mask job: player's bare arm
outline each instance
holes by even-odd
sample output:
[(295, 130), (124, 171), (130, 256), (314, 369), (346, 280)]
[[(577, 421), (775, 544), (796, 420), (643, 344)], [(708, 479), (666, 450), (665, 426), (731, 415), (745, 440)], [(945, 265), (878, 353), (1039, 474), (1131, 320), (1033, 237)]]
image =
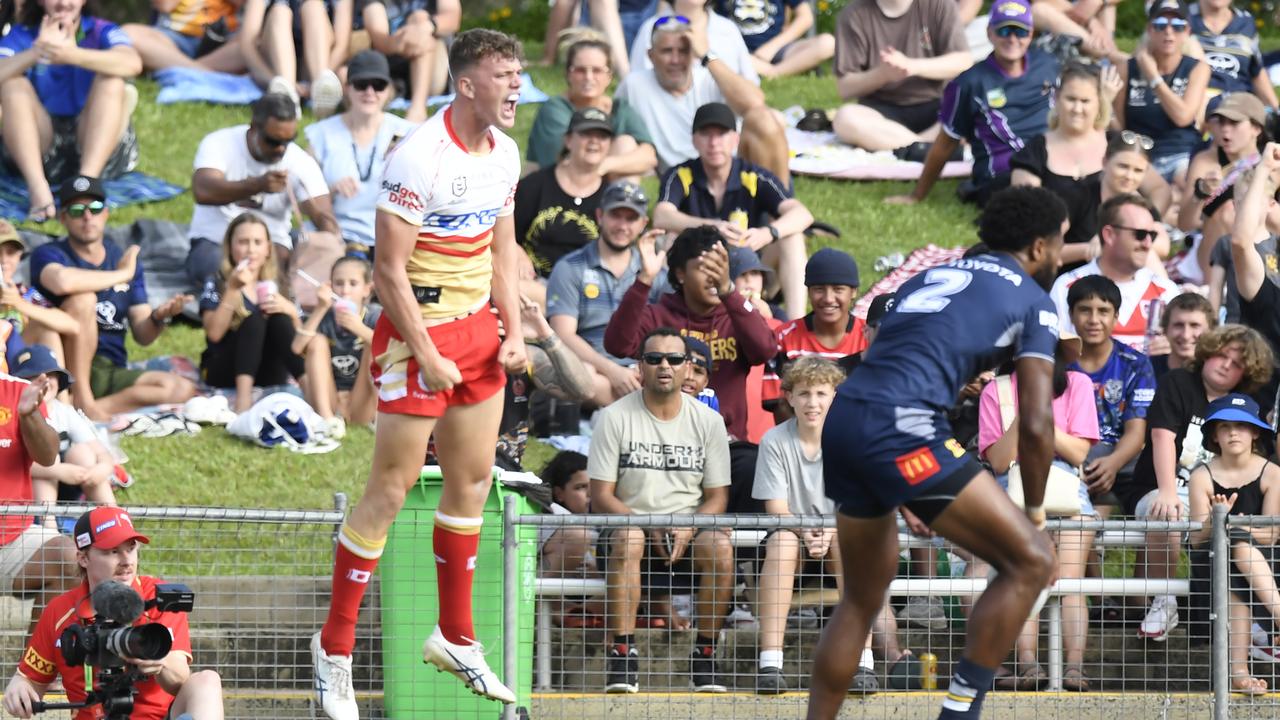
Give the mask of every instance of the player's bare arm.
[(493, 238), (491, 248), (493, 259), (493, 273), (491, 298), (505, 329), (505, 338), (499, 352), (499, 358), (507, 372), (521, 372), (526, 366), (527, 362), (521, 322), (518, 284), (519, 280), (517, 253), (523, 253), (515, 239), (514, 216), (509, 214), (498, 218), (493, 229)]

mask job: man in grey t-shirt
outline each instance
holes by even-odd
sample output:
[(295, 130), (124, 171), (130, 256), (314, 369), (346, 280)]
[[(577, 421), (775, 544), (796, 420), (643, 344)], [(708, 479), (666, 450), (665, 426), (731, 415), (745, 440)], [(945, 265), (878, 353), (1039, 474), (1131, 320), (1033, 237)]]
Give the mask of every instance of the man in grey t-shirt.
[[(591, 439), (587, 470), (591, 480), (592, 511), (613, 514), (723, 513), (728, 504), (730, 479), (728, 437), (723, 420), (716, 412), (680, 391), (690, 358), (685, 338), (672, 328), (660, 327), (648, 333), (641, 345), (641, 388), (605, 408)], [(731, 599), (734, 577), (732, 548), (726, 531), (685, 528), (643, 530), (636, 527), (618, 527), (601, 534), (602, 553), (607, 559), (606, 571), (610, 640), (607, 650), (606, 692), (637, 693), (639, 661), (634, 636), (641, 591), (642, 563), (647, 558), (652, 575), (692, 571), (699, 580), (695, 617), (697, 634), (689, 668), (695, 692), (726, 692), (714, 665), (714, 644)]]

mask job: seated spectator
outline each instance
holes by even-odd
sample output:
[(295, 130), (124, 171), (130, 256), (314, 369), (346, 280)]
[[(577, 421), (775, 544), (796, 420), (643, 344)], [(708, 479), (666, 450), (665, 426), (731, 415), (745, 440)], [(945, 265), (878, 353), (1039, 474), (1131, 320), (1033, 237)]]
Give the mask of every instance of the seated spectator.
[[(1126, 512), (1140, 519), (1176, 521), (1188, 517), (1187, 478), (1192, 470), (1213, 457), (1203, 446), (1203, 426), (1210, 401), (1232, 393), (1255, 393), (1270, 381), (1275, 360), (1271, 350), (1260, 333), (1240, 325), (1223, 325), (1200, 336), (1194, 361), (1185, 368), (1170, 371), (1158, 382), (1154, 399), (1148, 411), (1147, 437), (1131, 483), (1117, 483), (1114, 489)], [(1146, 578), (1163, 579), (1174, 577), (1178, 567), (1180, 533), (1147, 532), (1144, 565), (1139, 566)], [(1179, 624), (1178, 600), (1174, 595), (1155, 596), (1137, 634), (1145, 639), (1162, 640)]]
[(344, 87), (345, 111), (339, 115), (308, 125), (304, 131), (311, 154), (318, 163), (328, 186), (332, 211), (343, 238), (350, 250), (373, 257), (375, 207), (383, 165), (387, 154), (397, 141), (413, 129), (413, 124), (383, 109), (395, 94), (387, 59), (378, 51), (368, 50), (355, 55), (348, 65)]
[[(1194, 531), (1189, 538), (1192, 579), (1192, 615), (1202, 622), (1208, 619), (1207, 597), (1210, 592), (1210, 518), (1214, 506), (1225, 505), (1230, 516), (1280, 515), (1280, 468), (1271, 462), (1260, 448), (1259, 437), (1274, 433), (1272, 427), (1261, 419), (1257, 403), (1246, 395), (1234, 393), (1218, 398), (1207, 406), (1204, 424), (1204, 446), (1216, 456), (1193, 471), (1189, 481), (1190, 520), (1204, 524), (1201, 530)], [(1266, 680), (1251, 676), (1249, 658), (1252, 649), (1251, 628), (1254, 616), (1270, 618), (1275, 639), (1264, 642), (1264, 654), (1273, 655), (1280, 636), (1280, 601), (1275, 574), (1277, 527), (1230, 526), (1227, 531), (1230, 556), (1228, 613), (1231, 690), (1246, 695), (1261, 695), (1268, 689)]]
[(629, 182), (615, 182), (605, 188), (595, 215), (599, 233), (595, 241), (564, 256), (553, 268), (547, 290), (547, 319), (557, 334), (581, 361), (595, 369), (592, 403), (601, 408), (639, 388), (639, 377), (633, 358), (611, 355), (604, 347), (605, 328), (640, 271), (646, 256), (652, 267), (660, 267), (662, 261), (654, 247), (659, 230), (643, 234), (647, 219), (647, 198), (640, 186)]
[[(1205, 60), (1211, 69), (1209, 92), (1212, 97), (1231, 93), (1252, 92), (1271, 110), (1280, 109), (1280, 104), (1259, 50), (1258, 31), (1254, 16), (1246, 9), (1236, 6), (1229, 0), (1200, 0), (1188, 6), (1191, 31), (1203, 49)], [(1208, 104), (1211, 111), (1217, 98), (1212, 98)]]
[[(735, 290), (755, 307), (775, 334), (784, 323), (774, 316), (774, 308), (764, 299), (765, 287), (777, 287), (773, 270), (762, 263), (758, 255), (746, 247), (730, 246), (730, 274), (733, 279)], [(752, 366), (746, 381), (746, 392), (748, 441), (758, 445), (764, 434), (775, 425), (774, 415), (764, 407), (762, 397), (767, 364)], [(708, 360), (708, 371), (711, 366)]]
[(784, 185), (790, 186), (789, 153), (782, 124), (768, 106), (761, 89), (736, 72), (718, 55), (707, 50), (705, 39), (678, 16), (667, 16), (652, 27), (653, 41), (649, 52), (653, 68), (635, 68), (618, 87), (615, 98), (626, 100), (637, 112), (653, 139), (661, 171), (697, 156), (689, 129), (697, 109), (710, 102), (725, 102), (741, 120), (739, 154), (744, 159), (766, 168), (781, 180)]
[(1169, 353), (1151, 354), (1150, 359), (1156, 380), (1160, 379), (1171, 370), (1186, 367), (1194, 360), (1196, 344), (1203, 333), (1215, 329), (1218, 325), (1218, 315), (1204, 296), (1194, 292), (1184, 292), (1168, 302), (1161, 319), (1161, 330), (1169, 348)]
[(55, 357), (63, 354), (60, 335), (74, 336), (80, 330), (76, 321), (63, 311), (50, 305), (30, 286), (16, 282), (15, 276), (23, 258), (27, 253), (27, 246), (22, 237), (8, 221), (0, 220), (0, 337), (5, 348), (0, 354), (0, 372), (8, 372), (10, 368), (8, 360), (29, 344), (41, 344), (53, 350)]
[(144, 69), (151, 72), (173, 67), (180, 67), (239, 74), (245, 70), (245, 64), (240, 52), (239, 43), (232, 38), (239, 27), (238, 9), (241, 2), (236, 0), (151, 0), (154, 19), (151, 25), (129, 23), (122, 28), (141, 57)]
[(220, 244), (230, 221), (247, 210), (261, 217), (269, 228), (272, 242), (280, 246), (274, 253), (283, 271), (294, 245), (290, 236), (292, 199), (318, 230), (340, 234), (341, 230), (334, 216), (328, 186), (317, 161), (295, 144), (298, 122), (292, 102), (286, 95), (268, 93), (253, 104), (252, 123), (216, 130), (203, 138), (195, 153), (192, 192), (195, 202), (189, 234), (192, 246), (185, 265), (190, 282), (201, 284), (218, 270), (223, 254)]
[(575, 112), (564, 137), (559, 162), (530, 174), (520, 180), (516, 190), (514, 217), (516, 236), (540, 277), (548, 277), (559, 258), (598, 239), (599, 233), (595, 218), (605, 184), (600, 168), (608, 155), (614, 132), (607, 114), (597, 108), (590, 107)]
[(835, 248), (823, 248), (814, 253), (805, 266), (805, 283), (808, 293), (807, 299), (813, 311), (777, 328), (777, 352), (766, 367), (763, 380), (762, 402), (779, 423), (789, 417), (789, 406), (782, 402), (781, 380), (787, 365), (803, 356), (816, 355), (837, 362), (862, 352), (869, 344), (865, 323), (852, 313), (860, 282), (857, 264), (853, 257)]
[(1108, 148), (1106, 129), (1110, 122), (1114, 96), (1121, 88), (1118, 71), (1110, 66), (1098, 72), (1084, 65), (1067, 65), (1061, 72), (1054, 91), (1054, 105), (1048, 115), (1048, 132), (1030, 139), (1010, 158), (1011, 184), (1045, 187), (1059, 196), (1068, 207), (1070, 227), (1065, 235), (1062, 262), (1066, 270), (1074, 269), (1092, 259), (1090, 243), (1097, 231), (1098, 189)]
[(1071, 46), (1078, 46), (1079, 50), (1091, 58), (1118, 59), (1126, 57), (1117, 50), (1115, 41), (1116, 9), (1120, 0), (1033, 0), (1033, 7), (1037, 29), (1043, 30), (1045, 40), (1054, 40), (1056, 35), (1069, 41)]
[(364, 355), (373, 338), (373, 329), (381, 313), (381, 306), (368, 304), (372, 293), (372, 265), (366, 260), (349, 255), (336, 261), (331, 270), (329, 282), (317, 291), (317, 305), (301, 328), (297, 330), (292, 346), (292, 352), (306, 359), (305, 376), (308, 380), (307, 398), (322, 417), (329, 418), (331, 436), (341, 437), (345, 432), (344, 419), (361, 424), (372, 422), (374, 415), (374, 390)]
[[(659, 0), (552, 0), (545, 35), (543, 56), (538, 65), (551, 66), (558, 64), (558, 52), (563, 51), (564, 38), (589, 33), (600, 38), (607, 48), (608, 62), (620, 76), (625, 76), (630, 70), (628, 54), (640, 25), (657, 13)], [(575, 22), (574, 15), (581, 9), (577, 28), (570, 27)]]
[[(336, 110), (342, 99), (342, 83), (336, 73), (348, 59), (354, 19), (354, 0), (245, 0), (241, 10), (242, 26), (238, 35), (241, 52), (255, 81), (270, 92), (286, 94), (294, 101), (296, 114), (300, 106), (300, 98), (309, 98), (316, 117), (325, 118)], [(300, 82), (297, 64), (300, 57), (307, 82)]]
[(710, 386), (716, 391), (729, 434), (736, 440), (746, 438), (745, 380), (751, 367), (763, 363), (773, 356), (776, 346), (773, 333), (755, 308), (736, 292), (730, 280), (726, 240), (712, 226), (702, 226), (680, 232), (667, 254), (667, 278), (674, 292), (662, 296), (657, 303), (647, 304), (649, 292), (661, 267), (661, 255), (641, 252), (642, 266), (634, 282), (623, 298), (605, 330), (604, 348), (616, 357), (637, 357), (644, 337), (656, 327), (675, 327), (683, 334), (699, 338), (710, 346), (713, 356)]
[[(986, 33), (993, 46), (992, 54), (947, 83), (938, 112), (941, 129), (922, 158), (925, 165), (911, 195), (891, 197), (886, 201), (907, 204), (925, 200), (947, 162), (959, 150), (961, 141), (968, 141), (974, 156), (972, 177), (960, 187), (960, 198), (983, 206), (991, 193), (1008, 185), (1011, 157), (1046, 132), (1046, 124), (1058, 120), (1052, 100), (1044, 89), (1060, 79), (1057, 59), (1031, 47), (1032, 15), (1030, 6), (1023, 0), (1011, 0), (994, 5)], [(1099, 113), (1096, 81), (1092, 98), (1085, 96), (1082, 123), (1086, 131), (1096, 123)], [(917, 160), (925, 143), (906, 148), (905, 156)], [(1101, 139), (1094, 138), (1099, 160), (1101, 156)], [(1061, 83), (1056, 97), (1061, 109)], [(1062, 143), (1061, 135), (1053, 139)]]
[[(246, 411), (253, 405), (253, 389), (287, 384), (290, 378), (301, 379), (305, 372), (305, 361), (291, 349), (300, 320), (298, 310), (288, 298), (287, 289), (277, 284), (278, 272), (266, 223), (261, 218), (246, 212), (229, 223), (222, 243), (223, 256), (218, 273), (207, 279), (198, 304), (207, 342), (201, 361), (201, 375), (205, 383), (216, 389), (235, 389), (232, 409), (239, 414)], [(327, 419), (334, 417), (331, 410), (320, 414)]]
[[(822, 455), (822, 427), (844, 373), (833, 361), (819, 357), (803, 357), (787, 367), (782, 383), (783, 398), (791, 409), (791, 418), (770, 430), (762, 439), (751, 495), (764, 503), (765, 512), (775, 515), (834, 516), (835, 506), (824, 490)], [(841, 559), (834, 528), (786, 529), (770, 531), (765, 542), (765, 556), (759, 579), (760, 665), (756, 680), (757, 694), (783, 694), (789, 687), (782, 670), (784, 636), (797, 569), (806, 569), (801, 575), (833, 574), (842, 590)], [(849, 692), (861, 694), (877, 692), (879, 685), (872, 662), (871, 637), (869, 632), (859, 665)]]
[(1067, 297), (1071, 285), (1080, 278), (1091, 275), (1104, 275), (1119, 287), (1122, 298), (1114, 331), (1114, 340), (1145, 351), (1148, 333), (1150, 305), (1155, 301), (1166, 303), (1179, 293), (1177, 286), (1165, 277), (1153, 273), (1148, 266), (1152, 243), (1158, 230), (1154, 207), (1140, 195), (1120, 195), (1107, 200), (1099, 210), (1101, 249), (1100, 255), (1084, 265), (1057, 278), (1050, 292), (1057, 308), (1061, 331), (1070, 335), (1073, 331)]
[[(681, 392), (689, 354), (683, 337), (669, 326), (648, 330), (639, 345), (642, 362), (642, 388), (602, 410), (591, 440), (588, 463), (592, 512), (616, 514), (723, 513), (727, 509), (729, 478), (728, 440), (721, 418), (711, 409)], [(724, 617), (730, 607), (734, 583), (733, 554), (727, 530), (709, 530), (618, 527), (602, 531), (601, 544), (606, 561), (608, 647), (605, 691), (634, 693), (638, 691), (639, 657), (635, 639), (636, 612), (641, 596), (642, 566), (651, 576), (693, 572), (698, 579), (695, 625), (696, 635), (688, 669), (695, 692), (726, 692), (715, 662), (715, 645)]]
[(1091, 275), (1079, 279), (1068, 291), (1068, 305), (1072, 326), (1082, 345), (1078, 359), (1067, 369), (1085, 374), (1093, 383), (1099, 439), (1089, 450), (1082, 477), (1095, 507), (1105, 507), (1107, 516), (1118, 501), (1112, 491), (1116, 483), (1129, 484), (1146, 435), (1146, 414), (1154, 396), (1156, 382), (1151, 364), (1145, 355), (1131, 347), (1111, 339), (1122, 302), (1120, 289), (1103, 275)]
[[(1147, 198), (1162, 216), (1171, 207), (1173, 198), (1170, 186), (1156, 172), (1151, 164), (1150, 152), (1155, 142), (1145, 136), (1128, 130), (1109, 133), (1100, 177), (1085, 180), (1085, 187), (1081, 196), (1085, 206), (1076, 211), (1083, 226), (1077, 236), (1087, 235), (1089, 239), (1085, 251), (1072, 251), (1072, 258), (1083, 253), (1084, 262), (1096, 258), (1101, 251), (1098, 210), (1105, 201), (1120, 195), (1139, 194)], [(1154, 257), (1149, 260), (1151, 269), (1163, 268), (1162, 260), (1170, 253), (1168, 234), (1160, 222), (1160, 234), (1153, 243)], [(1064, 264), (1064, 271), (1075, 270), (1080, 264), (1069, 267)]]
[[(1076, 477), (1091, 448), (1099, 439), (1098, 416), (1093, 397), (1093, 388), (1087, 375), (1068, 370), (1069, 357), (1076, 353), (1059, 345), (1056, 353), (1053, 376), (1054, 466)], [(999, 377), (984, 388), (979, 405), (979, 452), (990, 464), (998, 483), (1008, 489), (1011, 466), (1017, 463), (1019, 434), (1015, 425), (1018, 409), (1016, 373), (1008, 377)], [(1083, 670), (1089, 621), (1089, 612), (1084, 594), (1070, 593), (1062, 597), (1063, 644), (1065, 649), (1065, 668), (1062, 679), (1064, 690), (1089, 691), (1092, 685)], [(1015, 645), (1015, 666), (1009, 680), (1017, 690), (1038, 690), (1049, 678), (1038, 662), (1039, 617), (1033, 616), (1025, 622)], [(1056, 533), (1059, 577), (1065, 579), (1083, 578), (1094, 539), (1093, 530), (1061, 530)], [(1088, 489), (1082, 481), (1079, 487), (1080, 514), (1064, 519), (1077, 520), (1098, 519)]]
[[(599, 531), (585, 526), (567, 526), (557, 528), (542, 525), (539, 529), (539, 576), (557, 578), (600, 579), (601, 573), (595, 552)], [(538, 475), (551, 489), (552, 503), (548, 510), (555, 515), (590, 513), (591, 483), (587, 470), (588, 458), (580, 453), (566, 450), (556, 454)], [(601, 627), (606, 604), (596, 599), (579, 604), (562, 599), (555, 613), (557, 622), (564, 627), (579, 626)]]
[(735, 22), (751, 54), (752, 63), (759, 76), (769, 78), (796, 75), (812, 70), (833, 57), (835, 49), (834, 35), (826, 32), (807, 36), (815, 21), (813, 6), (803, 0), (786, 0), (763, 3), (746, 0), (716, 0), (716, 12)]
[(657, 155), (649, 132), (636, 109), (624, 97), (611, 98), (608, 92), (614, 73), (610, 60), (610, 46), (601, 39), (587, 37), (571, 41), (565, 53), (566, 93), (551, 98), (540, 105), (530, 133), (526, 157), (529, 163), (539, 169), (556, 165), (573, 113), (593, 107), (607, 114), (614, 132), (608, 155), (599, 169), (607, 178), (638, 177), (652, 172), (657, 167)]
[(1181, 186), (1193, 151), (1199, 142), (1200, 134), (1196, 126), (1204, 107), (1205, 93), (1211, 73), (1208, 64), (1184, 53), (1184, 43), (1189, 37), (1188, 11), (1184, 0), (1157, 0), (1150, 6), (1145, 46), (1139, 48), (1128, 62), (1120, 65), (1126, 91), (1117, 96), (1115, 111), (1117, 126), (1145, 135), (1155, 142), (1150, 156), (1157, 172), (1167, 182)]
[(805, 312), (805, 301), (803, 269), (806, 261), (805, 231), (813, 222), (813, 216), (784, 183), (765, 168), (738, 157), (739, 137), (733, 112), (728, 105), (716, 102), (699, 107), (692, 122), (692, 139), (699, 156), (669, 168), (662, 177), (660, 196), (654, 211), (654, 226), (673, 233), (710, 223), (732, 244), (746, 247), (759, 254), (766, 263), (778, 271), (788, 317), (799, 317)]
[(846, 4), (836, 21), (836, 49), (833, 67), (840, 97), (844, 101), (833, 122), (836, 134), (843, 142), (872, 151), (891, 150), (934, 141), (939, 135), (939, 113), (944, 84), (970, 67), (974, 62), (953, 0), (860, 0)]
[[(67, 390), (73, 380), (47, 347), (34, 344), (17, 355), (13, 376), (33, 382), (45, 377), (41, 384), (44, 388), (43, 402), (48, 413), (46, 420), (58, 434), (58, 452), (54, 462), (47, 465), (36, 463), (31, 466), (32, 502), (38, 504), (53, 504), (60, 500), (60, 485), (74, 489), (76, 498), (103, 505), (116, 505), (113, 489), (117, 468), (114, 458), (85, 417), (70, 406), (57, 399), (57, 395)], [(57, 531), (54, 515), (46, 515), (42, 524)]]
[(361, 18), (374, 50), (390, 58), (403, 59), (408, 65), (409, 106), (403, 118), (410, 123), (421, 123), (428, 118), (427, 100), (430, 96), (444, 94), (448, 78), (448, 69), (446, 39), (460, 29), (462, 10), (460, 0), (370, 0), (363, 3)]
[(761, 83), (753, 58), (742, 35), (734, 21), (723, 15), (714, 12), (710, 0), (670, 0), (671, 15), (652, 16), (641, 25), (630, 48), (630, 63), (632, 71), (653, 69), (658, 62), (651, 54), (651, 42), (656, 33), (656, 29), (665, 23), (679, 22), (689, 27), (696, 38), (695, 45), (705, 49), (699, 56), (709, 54), (722, 60), (732, 72), (757, 87)]
[(4, 110), (2, 162), (8, 172), (22, 174), (31, 198), (27, 221), (41, 223), (55, 218), (53, 187), (76, 175), (113, 178), (132, 170), (138, 161), (138, 145), (130, 121), (138, 93), (124, 81), (141, 73), (142, 62), (125, 33), (111, 22), (82, 14), (86, 0), (63, 0), (46, 12), (47, 1), (29, 0), (22, 3), (6, 35), (0, 38), (0, 106)]
[(1186, 281), (1202, 284), (1209, 277), (1213, 254), (1219, 239), (1230, 232), (1231, 213), (1215, 212), (1220, 203), (1214, 203), (1211, 198), (1221, 194), (1224, 181), (1236, 168), (1255, 160), (1267, 141), (1265, 129), (1267, 114), (1262, 102), (1249, 92), (1238, 92), (1220, 97), (1220, 101), (1210, 113), (1206, 123), (1212, 136), (1212, 144), (1193, 156), (1186, 177), (1186, 186), (1192, 191), (1181, 199), (1177, 221), (1178, 228), (1189, 233), (1200, 229), (1204, 241), (1195, 243), (1194, 262), (1179, 266)]
[(158, 339), (191, 297), (179, 294), (153, 309), (148, 300), (138, 245), (123, 250), (102, 235), (110, 215), (101, 181), (80, 175), (62, 184), (59, 217), (68, 238), (43, 245), (31, 253), (30, 272), (34, 288), (52, 305), (68, 313), (77, 324), (77, 333), (60, 336), (70, 375), (80, 380), (71, 386), (72, 401), (92, 420), (103, 421), (115, 414), (164, 403), (182, 403), (196, 394), (194, 382), (171, 372), (135, 370), (127, 365), (125, 335), (128, 330), (139, 345), (149, 345)]
[(1277, 214), (1277, 181), (1280, 177), (1280, 144), (1268, 143), (1263, 152), (1261, 162), (1252, 178), (1243, 178), (1235, 184), (1236, 197), (1244, 197), (1237, 203), (1235, 220), (1231, 234), (1231, 250), (1234, 276), (1239, 297), (1241, 319), (1244, 324), (1258, 331), (1267, 341), (1276, 357), (1280, 358), (1280, 286), (1267, 279), (1268, 269), (1256, 247), (1258, 242), (1276, 232), (1280, 232), (1280, 224), (1275, 221)]

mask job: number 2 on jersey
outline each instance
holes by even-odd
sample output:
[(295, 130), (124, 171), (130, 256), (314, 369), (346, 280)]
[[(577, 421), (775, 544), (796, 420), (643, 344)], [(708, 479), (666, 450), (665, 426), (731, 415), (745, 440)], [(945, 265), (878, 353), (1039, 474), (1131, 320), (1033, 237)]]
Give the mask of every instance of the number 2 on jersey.
[(931, 313), (942, 311), (950, 302), (950, 297), (967, 287), (972, 279), (971, 272), (954, 268), (937, 268), (927, 271), (924, 279), (925, 285), (908, 296), (896, 305), (896, 312)]

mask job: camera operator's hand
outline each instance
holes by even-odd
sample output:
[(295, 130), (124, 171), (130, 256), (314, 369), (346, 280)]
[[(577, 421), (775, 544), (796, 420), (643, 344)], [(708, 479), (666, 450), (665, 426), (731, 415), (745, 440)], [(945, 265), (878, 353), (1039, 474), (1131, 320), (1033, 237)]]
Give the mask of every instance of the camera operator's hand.
[(31, 718), (33, 714), (32, 705), (41, 699), (42, 695), (33, 682), (17, 671), (4, 692), (2, 703), (5, 712), (18, 718)]
[(125, 660), (136, 668), (140, 674), (146, 678), (154, 677), (159, 674), (164, 670), (165, 664), (164, 660), (143, 660), (128, 658)]

